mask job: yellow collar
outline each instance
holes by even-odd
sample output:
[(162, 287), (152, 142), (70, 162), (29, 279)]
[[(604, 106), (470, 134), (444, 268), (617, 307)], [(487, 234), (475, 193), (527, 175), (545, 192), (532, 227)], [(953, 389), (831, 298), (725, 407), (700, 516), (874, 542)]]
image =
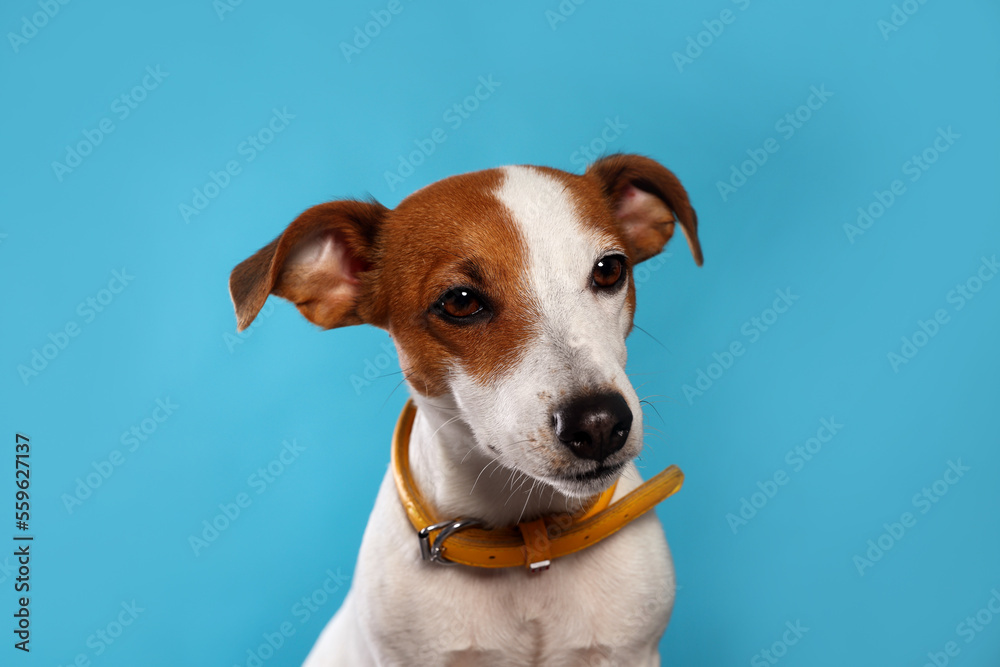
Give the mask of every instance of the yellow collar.
[(443, 521), (434, 515), (421, 495), (409, 468), (408, 450), (410, 435), (417, 408), (409, 399), (399, 417), (393, 437), (391, 456), (391, 464), (398, 494), (412, 525), (418, 531), (423, 559), (442, 563), (458, 563), (470, 566), (489, 568), (524, 566), (533, 571), (547, 569), (552, 559), (579, 551), (608, 537), (680, 489), (685, 476), (676, 465), (672, 465), (610, 506), (616, 484), (600, 495), (583, 514), (576, 516), (561, 515), (545, 517), (511, 527), (488, 529), (479, 528), (480, 522), (473, 519), (458, 519)]

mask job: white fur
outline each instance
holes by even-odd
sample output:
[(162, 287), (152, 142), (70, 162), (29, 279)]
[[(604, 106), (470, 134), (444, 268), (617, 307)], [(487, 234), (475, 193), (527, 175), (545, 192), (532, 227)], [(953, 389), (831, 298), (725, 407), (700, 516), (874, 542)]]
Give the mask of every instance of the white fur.
[[(306, 660), (306, 667), (389, 665), (412, 666), (483, 665), (488, 667), (542, 665), (554, 667), (659, 666), (658, 645), (674, 603), (674, 571), (661, 525), (652, 511), (601, 544), (555, 561), (549, 571), (534, 575), (521, 568), (490, 570), (421, 563), (416, 534), (403, 511), (390, 472), (384, 479), (362, 543), (351, 591)], [(625, 338), (630, 322), (623, 289), (619, 294), (597, 294), (588, 288), (593, 264), (604, 255), (625, 250), (585, 227), (559, 182), (539, 171), (525, 167), (508, 167), (497, 195), (512, 214), (529, 249), (529, 294), (540, 306), (542, 319), (518, 366), (506, 375), (481, 385), (460, 367), (452, 369), (449, 395), (427, 399), (411, 391), (419, 409), (411, 438), (411, 468), (424, 497), (446, 517), (474, 517), (505, 525), (548, 513), (573, 511), (584, 497), (606, 488), (611, 481), (586, 486), (554, 478), (559, 470), (587, 471), (596, 464), (575, 458), (552, 434), (551, 411), (560, 400), (588, 386), (612, 386), (622, 393), (634, 416), (631, 434), (617, 457), (630, 461), (642, 447), (642, 412), (625, 372)], [(616, 499), (642, 483), (633, 464), (628, 462), (619, 481)]]

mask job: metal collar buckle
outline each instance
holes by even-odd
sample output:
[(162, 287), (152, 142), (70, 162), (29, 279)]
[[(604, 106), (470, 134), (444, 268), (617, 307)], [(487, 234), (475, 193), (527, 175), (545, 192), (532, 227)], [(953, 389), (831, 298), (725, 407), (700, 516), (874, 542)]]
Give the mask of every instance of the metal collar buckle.
[[(440, 522), (424, 527), (418, 533), (421, 555), (423, 560), (446, 565), (455, 564), (442, 555), (443, 542), (452, 534), (463, 529), (482, 525), (481, 521), (474, 519), (459, 519)], [(440, 531), (432, 543), (429, 536), (432, 531)]]

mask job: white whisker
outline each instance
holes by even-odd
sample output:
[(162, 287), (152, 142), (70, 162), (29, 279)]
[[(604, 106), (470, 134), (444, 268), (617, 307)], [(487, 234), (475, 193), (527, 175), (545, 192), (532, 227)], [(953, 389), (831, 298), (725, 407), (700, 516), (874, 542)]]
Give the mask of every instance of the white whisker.
[(530, 488), (528, 493), (523, 507), (516, 522), (514, 523), (520, 523), (521, 519), (523, 516), (533, 491), (538, 480), (534, 480)]
[(461, 418), (457, 416), (450, 419), (445, 422), (431, 435), (430, 439), (433, 443), (434, 438), (441, 429)]
[(488, 467), (489, 467), (493, 464), (499, 461), (499, 456), (498, 456), (486, 464), (481, 471), (477, 477), (470, 491), (470, 496), (474, 491), (475, 487), (479, 480), (479, 479)]

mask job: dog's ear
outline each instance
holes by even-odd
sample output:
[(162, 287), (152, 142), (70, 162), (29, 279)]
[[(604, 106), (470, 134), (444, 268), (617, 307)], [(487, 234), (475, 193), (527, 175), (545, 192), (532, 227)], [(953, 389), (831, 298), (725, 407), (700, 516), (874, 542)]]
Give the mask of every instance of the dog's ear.
[(375, 238), (388, 209), (375, 202), (345, 200), (325, 203), (306, 210), (275, 240), (235, 267), (230, 276), (230, 293), (235, 309), (239, 332), (251, 324), (270, 294), (278, 295), (294, 303), (307, 320), (327, 329), (362, 323), (356, 307), (362, 290), (359, 275), (373, 267)]
[(703, 256), (697, 233), (697, 216), (689, 201), (687, 193), (675, 175), (657, 162), (644, 156), (629, 154), (616, 154), (598, 160), (587, 168), (586, 175), (597, 180), (617, 217), (625, 237), (631, 245), (634, 261), (639, 262), (658, 254), (673, 235), (675, 223), (680, 223), (697, 266), (703, 265)]

